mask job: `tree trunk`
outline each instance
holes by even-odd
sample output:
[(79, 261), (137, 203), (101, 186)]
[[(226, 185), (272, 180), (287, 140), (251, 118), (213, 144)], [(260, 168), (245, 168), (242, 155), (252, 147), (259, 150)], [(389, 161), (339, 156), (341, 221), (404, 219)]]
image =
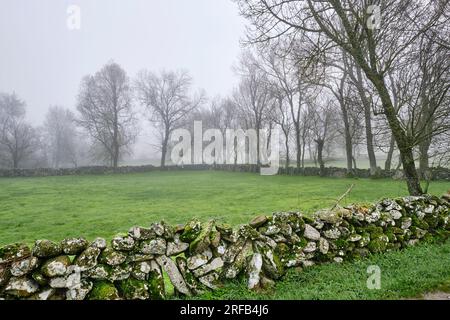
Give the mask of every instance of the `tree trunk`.
[(161, 168), (165, 168), (166, 164), (166, 157), (168, 142), (170, 133), (168, 129), (168, 126), (166, 126), (165, 132), (162, 143), (162, 149), (161, 162), (160, 166)]
[(385, 114), (400, 153), (401, 160), (407, 184), (408, 190), (411, 195), (417, 196), (423, 194), (422, 188), (421, 188), (418, 174), (415, 165), (413, 154), (413, 144), (407, 134), (403, 129), (397, 116), (397, 113), (393, 105), (388, 91), (386, 87), (382, 76), (369, 73), (367, 75), (377, 89), (380, 96)]
[(377, 170), (377, 166), (375, 153), (374, 148), (372, 127), (371, 118), (371, 106), (363, 86), (363, 82), (362, 78), (361, 69), (357, 66), (357, 89), (361, 99), (364, 109), (365, 124), (366, 138), (367, 150), (369, 159), (370, 167), (370, 174), (372, 175), (376, 174)]
[(387, 157), (385, 163), (385, 169), (386, 171), (390, 171), (391, 170), (393, 154), (395, 149), (395, 140), (393, 136), (391, 135), (389, 150), (388, 149)]
[(428, 178), (429, 164), (429, 154), (428, 156), (429, 148), (431, 143), (430, 139), (425, 140), (419, 144), (419, 152), (420, 156), (419, 161), (419, 169), (420, 175), (422, 179), (426, 179)]
[(325, 176), (325, 166), (323, 158), (323, 154), (324, 140), (322, 139), (318, 139), (316, 140), (317, 146), (317, 158), (320, 168), (320, 176)]

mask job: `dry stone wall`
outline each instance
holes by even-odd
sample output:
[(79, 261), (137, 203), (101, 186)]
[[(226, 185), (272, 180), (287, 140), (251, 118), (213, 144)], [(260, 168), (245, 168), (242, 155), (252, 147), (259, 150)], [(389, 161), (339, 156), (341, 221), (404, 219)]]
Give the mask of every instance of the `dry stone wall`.
[(432, 196), (385, 199), (373, 205), (354, 205), (316, 212), (311, 218), (296, 212), (279, 212), (269, 216), (258, 216), (249, 223), (236, 228), (212, 221), (204, 223), (194, 219), (185, 225), (172, 226), (163, 222), (144, 227), (133, 227), (126, 233), (115, 236), (110, 243), (100, 237), (89, 243), (85, 238), (68, 239), (58, 242), (38, 239), (32, 248), (24, 244), (17, 243), (0, 248), (0, 299), (69, 300), (168, 299), (168, 280), (178, 296), (192, 296), (208, 290), (214, 290), (230, 279), (245, 279), (249, 289), (265, 289), (282, 277), (288, 268), (299, 267), (305, 268), (315, 264), (331, 262), (338, 263), (392, 250), (402, 249), (422, 241), (446, 240), (450, 234), (450, 193), (440, 198)]
[[(259, 166), (255, 165), (211, 165), (201, 164), (199, 165), (169, 166), (163, 169), (151, 165), (139, 166), (122, 166), (115, 169), (107, 166), (97, 166), (55, 169), (49, 168), (25, 169), (0, 169), (0, 177), (32, 177), (55, 176), (80, 175), (93, 175), (139, 173), (165, 170), (163, 171), (202, 170), (213, 170), (239, 172), (246, 172), (259, 173)], [(283, 167), (278, 169), (278, 175), (311, 176), (342, 177), (348, 177), (346, 168), (330, 167), (326, 167), (322, 173), (319, 168), (313, 167), (297, 168), (293, 167), (287, 168)], [(450, 168), (436, 167), (430, 170), (432, 180), (439, 180), (450, 181)], [(402, 170), (390, 170), (388, 171), (380, 169), (375, 176), (378, 178), (383, 178), (404, 179)], [(362, 178), (371, 178), (370, 169), (355, 169), (351, 176)]]

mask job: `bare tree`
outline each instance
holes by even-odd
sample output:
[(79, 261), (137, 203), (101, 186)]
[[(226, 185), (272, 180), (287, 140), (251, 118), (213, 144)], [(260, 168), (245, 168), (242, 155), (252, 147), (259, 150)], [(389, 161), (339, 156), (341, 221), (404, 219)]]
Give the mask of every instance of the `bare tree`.
[(336, 108), (333, 104), (331, 99), (326, 99), (322, 97), (313, 100), (315, 101), (310, 100), (308, 104), (308, 110), (309, 118), (312, 119), (311, 134), (317, 147), (317, 160), (319, 164), (321, 176), (325, 175), (325, 166), (324, 155), (323, 155), (325, 146), (331, 142), (336, 137), (337, 129), (337, 125)]
[(111, 62), (105, 66), (93, 76), (87, 76), (82, 80), (77, 107), (80, 115), (77, 123), (86, 130), (94, 141), (94, 145), (98, 146), (102, 156), (112, 167), (117, 168), (120, 159), (123, 154), (130, 151), (131, 145), (135, 142), (136, 134), (136, 118), (133, 110), (132, 95), (129, 79), (125, 72), (118, 64)]
[(161, 168), (165, 167), (169, 139), (172, 132), (184, 124), (187, 117), (190, 113), (198, 108), (204, 101), (204, 94), (202, 93), (195, 97), (191, 97), (192, 80), (191, 76), (185, 71), (162, 71), (159, 75), (143, 69), (138, 75), (135, 84), (138, 99), (149, 115), (149, 120), (154, 124), (161, 134)]
[(0, 160), (8, 166), (17, 169), (22, 163), (26, 159), (33, 153), (33, 148), (35, 144), (35, 137), (34, 128), (24, 120), (25, 116), (25, 103), (22, 101), (14, 94), (0, 94)]
[(303, 33), (309, 35), (310, 43), (314, 43), (318, 52), (336, 45), (349, 54), (374, 87), (381, 101), (382, 111), (387, 120), (399, 150), (409, 192), (412, 196), (422, 194), (419, 178), (414, 161), (413, 150), (414, 146), (413, 139), (399, 117), (386, 81), (388, 72), (413, 52), (422, 35), (448, 25), (449, 18), (442, 13), (450, 11), (449, 1), (423, 1), (389, 0), (380, 2), (380, 10), (383, 14), (381, 23), (377, 25), (373, 23), (373, 15), (368, 6), (379, 2), (352, 0), (347, 1), (333, 0), (315, 1), (252, 0), (248, 1), (239, 1), (241, 13), (250, 20), (254, 27), (249, 34), (253, 42), (266, 41), (289, 34)]
[(270, 108), (274, 106), (274, 99), (272, 89), (272, 85), (265, 72), (259, 67), (259, 63), (252, 52), (246, 50), (241, 57), (237, 71), (241, 78), (239, 85), (234, 95), (236, 105), (244, 116), (246, 122), (246, 128), (252, 128), (256, 130), (256, 159), (257, 165), (261, 165), (260, 152), (260, 131), (265, 121), (270, 120), (268, 116)]
[(48, 110), (44, 124), (46, 140), (47, 140), (49, 156), (53, 167), (58, 168), (63, 165), (69, 165), (76, 166), (77, 160), (77, 141), (76, 143), (77, 135), (75, 124), (75, 115), (70, 110), (57, 106), (52, 106)]

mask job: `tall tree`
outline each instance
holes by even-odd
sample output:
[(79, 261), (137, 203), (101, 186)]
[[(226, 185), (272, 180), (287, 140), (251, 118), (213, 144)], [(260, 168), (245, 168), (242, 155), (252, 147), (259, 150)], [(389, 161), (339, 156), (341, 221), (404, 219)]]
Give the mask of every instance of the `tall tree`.
[(261, 148), (260, 139), (261, 130), (265, 121), (269, 120), (269, 111), (274, 102), (271, 83), (266, 74), (259, 66), (259, 63), (252, 52), (247, 51), (242, 54), (237, 70), (240, 77), (240, 82), (234, 96), (236, 105), (246, 117), (245, 118), (248, 122), (246, 126), (247, 129), (252, 128), (256, 130), (256, 161), (257, 165), (261, 165), (260, 152)]
[(130, 148), (135, 141), (136, 135), (136, 120), (132, 102), (132, 92), (127, 74), (117, 63), (111, 62), (105, 66), (94, 75), (87, 76), (82, 80), (77, 107), (79, 114), (78, 124), (86, 130), (94, 141), (100, 148), (102, 158), (107, 161), (112, 167), (117, 168), (120, 159), (123, 154), (130, 152)]
[(176, 71), (163, 71), (157, 74), (143, 69), (138, 75), (135, 83), (138, 99), (149, 115), (149, 119), (156, 127), (160, 131), (161, 145), (161, 167), (164, 168), (166, 164), (166, 157), (168, 149), (168, 144), (171, 133), (184, 124), (189, 114), (198, 108), (204, 101), (204, 94), (201, 93), (197, 96), (191, 96), (192, 82), (192, 77), (185, 71), (180, 70)]
[[(254, 27), (250, 35), (253, 41), (265, 41), (291, 33), (306, 33), (310, 35), (311, 43), (315, 43), (318, 51), (326, 47), (339, 47), (349, 54), (372, 84), (381, 100), (382, 108), (399, 150), (409, 192), (412, 195), (423, 194), (413, 156), (413, 138), (398, 116), (386, 79), (388, 72), (405, 57), (409, 56), (416, 46), (422, 35), (431, 30), (436, 30), (448, 24), (449, 17), (443, 15), (450, 10), (449, 1), (425, 1), (387, 0), (383, 2), (351, 0), (347, 1), (333, 0), (316, 1), (248, 0), (239, 2), (242, 14), (249, 19)], [(379, 19), (370, 6), (379, 4), (382, 17), (381, 23), (377, 23)]]
[(18, 98), (16, 94), (0, 94), (0, 160), (8, 166), (17, 169), (22, 163), (28, 157), (33, 153), (33, 149), (35, 145), (35, 135), (34, 128), (24, 120), (25, 116), (25, 103)]
[(63, 165), (76, 165), (77, 161), (76, 140), (77, 134), (75, 124), (75, 115), (70, 110), (57, 106), (52, 106), (48, 110), (44, 124), (45, 134), (48, 146), (49, 155), (53, 167), (58, 168)]

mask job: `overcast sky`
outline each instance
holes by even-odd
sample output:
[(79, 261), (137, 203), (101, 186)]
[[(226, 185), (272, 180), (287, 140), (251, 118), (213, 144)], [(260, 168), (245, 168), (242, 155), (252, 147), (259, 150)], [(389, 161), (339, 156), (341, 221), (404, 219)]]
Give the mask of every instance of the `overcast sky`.
[[(83, 76), (94, 73), (110, 60), (118, 62), (132, 78), (142, 67), (152, 70), (184, 68), (190, 71), (196, 87), (205, 89), (209, 96), (226, 95), (237, 82), (231, 67), (236, 61), (240, 51), (239, 41), (244, 32), (244, 20), (238, 14), (237, 5), (230, 0), (46, 0), (0, 0), (0, 92), (16, 92), (27, 104), (27, 118), (35, 124), (41, 124), (49, 105), (61, 105), (74, 110), (80, 81)], [(69, 5), (77, 5), (81, 10), (81, 30), (70, 30), (67, 26)]]

